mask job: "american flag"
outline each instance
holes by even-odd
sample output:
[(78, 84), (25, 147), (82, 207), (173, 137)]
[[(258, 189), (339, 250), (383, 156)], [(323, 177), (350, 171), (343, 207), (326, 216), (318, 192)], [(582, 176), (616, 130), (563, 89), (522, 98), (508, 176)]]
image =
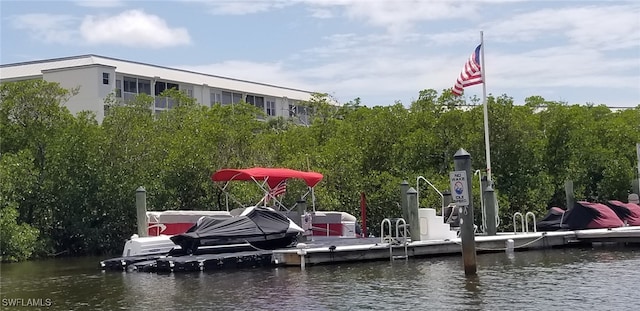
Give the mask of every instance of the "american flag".
[(465, 87), (483, 83), (483, 79), (481, 71), (480, 58), (480, 53), (481, 45), (479, 45), (472, 54), (469, 59), (465, 65), (452, 90), (452, 93), (457, 96), (461, 96), (463, 92), (463, 88)]
[(284, 180), (282, 181), (274, 187), (270, 189), (269, 194), (269, 199), (272, 198), (276, 198), (276, 197), (285, 193), (287, 189), (286, 180)]

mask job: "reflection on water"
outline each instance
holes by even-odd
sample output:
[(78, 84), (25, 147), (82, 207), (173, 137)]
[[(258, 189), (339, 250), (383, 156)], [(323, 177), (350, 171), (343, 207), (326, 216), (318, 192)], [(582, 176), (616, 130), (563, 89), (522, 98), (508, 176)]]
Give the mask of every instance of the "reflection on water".
[(514, 254), (499, 253), (478, 255), (478, 276), (465, 277), (460, 256), (401, 260), (392, 263), (384, 261), (313, 266), (302, 272), (298, 267), (271, 269), (168, 274), (103, 272), (97, 268), (100, 258), (61, 259), (1, 265), (0, 275), (2, 299), (24, 298), (51, 299), (53, 303), (52, 309), (77, 310), (114, 310), (119, 309), (152, 310), (376, 310), (384, 309), (413, 310), (581, 310), (594, 307), (610, 310), (630, 310), (640, 300), (635, 292), (640, 283), (640, 248), (595, 248), (518, 252)]

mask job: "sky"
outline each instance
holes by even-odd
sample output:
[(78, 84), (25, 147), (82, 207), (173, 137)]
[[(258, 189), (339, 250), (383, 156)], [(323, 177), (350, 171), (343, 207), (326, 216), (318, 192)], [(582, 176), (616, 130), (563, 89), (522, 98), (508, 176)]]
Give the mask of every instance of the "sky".
[[(521, 105), (528, 96), (541, 96), (548, 100), (579, 104), (593, 103), (616, 107), (634, 107), (640, 105), (640, 1), (613, 1), (423, 0), (236, 0), (128, 1), (106, 0), (62, 1), (14, 1), (0, 0), (0, 62), (4, 64), (78, 55), (93, 54), (329, 94), (341, 104), (358, 98), (365, 106), (386, 106), (400, 102), (409, 107), (423, 89), (443, 90), (452, 87), (463, 66), (484, 35), (486, 93), (497, 96), (505, 94)], [(482, 96), (482, 84), (465, 88), (465, 97)]]

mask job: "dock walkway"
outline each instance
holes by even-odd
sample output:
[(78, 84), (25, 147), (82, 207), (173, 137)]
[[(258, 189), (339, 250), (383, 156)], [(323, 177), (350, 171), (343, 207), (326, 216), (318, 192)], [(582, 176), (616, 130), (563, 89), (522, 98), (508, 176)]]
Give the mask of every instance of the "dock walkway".
[[(154, 256), (122, 257), (101, 261), (101, 267), (106, 270), (160, 272), (178, 272), (284, 266), (301, 266), (374, 260), (387, 260), (461, 254), (461, 239), (416, 241), (405, 242), (396, 238), (383, 240), (379, 238), (358, 238), (322, 239), (300, 243), (294, 248), (271, 250), (259, 250), (211, 254), (176, 256)], [(640, 243), (640, 226), (608, 229), (593, 229), (570, 231), (536, 232), (528, 233), (500, 233), (494, 236), (475, 236), (476, 249), (477, 253), (504, 252), (512, 245), (514, 252), (533, 249), (556, 248), (597, 243)]]

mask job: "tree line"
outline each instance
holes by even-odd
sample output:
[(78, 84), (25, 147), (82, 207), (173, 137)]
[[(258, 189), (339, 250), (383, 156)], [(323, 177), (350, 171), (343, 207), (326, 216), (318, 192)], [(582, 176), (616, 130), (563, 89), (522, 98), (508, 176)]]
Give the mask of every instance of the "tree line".
[[(209, 179), (217, 169), (262, 166), (316, 171), (324, 174), (324, 180), (315, 188), (316, 210), (341, 210), (359, 216), (360, 192), (366, 193), (369, 230), (378, 231), (382, 218), (401, 216), (399, 184), (405, 179), (415, 188), (416, 176), (425, 176), (441, 191), (448, 188), (448, 173), (453, 170), (453, 155), (461, 147), (471, 153), (473, 169), (485, 170), (483, 116), (482, 105), (459, 109), (464, 102), (447, 91), (423, 90), (408, 107), (397, 102), (388, 106), (365, 107), (356, 99), (338, 106), (330, 104), (327, 94), (316, 94), (305, 104), (311, 114), (302, 125), (293, 118), (267, 118), (256, 107), (246, 104), (202, 106), (184, 94), (174, 90), (164, 92), (176, 102), (174, 109), (158, 114), (151, 113), (154, 97), (142, 94), (124, 106), (111, 97), (107, 99), (108, 113), (100, 125), (91, 111), (72, 115), (64, 106), (65, 100), (77, 93), (41, 79), (0, 84), (0, 250), (3, 261), (17, 261), (33, 257), (57, 255), (111, 254), (121, 251), (123, 243), (136, 230), (135, 191), (140, 185), (146, 187), (149, 210), (225, 210), (225, 196)], [(500, 208), (501, 230), (508, 230), (513, 213), (532, 211), (541, 219), (549, 206), (564, 206), (564, 180), (573, 179), (576, 198), (589, 200), (626, 199), (635, 171), (635, 143), (640, 141), (640, 107), (615, 112), (602, 105), (571, 105), (534, 96), (527, 98), (524, 105), (514, 105), (512, 97), (501, 95), (488, 97), (492, 174)], [(261, 194), (250, 183), (234, 183), (230, 189), (231, 194), (246, 204), (255, 203)], [(440, 196), (421, 184), (420, 204), (424, 207), (440, 207)], [(293, 204), (305, 188), (304, 183), (292, 181), (284, 198), (285, 204)], [(479, 187), (474, 180), (474, 206), (479, 207)]]

